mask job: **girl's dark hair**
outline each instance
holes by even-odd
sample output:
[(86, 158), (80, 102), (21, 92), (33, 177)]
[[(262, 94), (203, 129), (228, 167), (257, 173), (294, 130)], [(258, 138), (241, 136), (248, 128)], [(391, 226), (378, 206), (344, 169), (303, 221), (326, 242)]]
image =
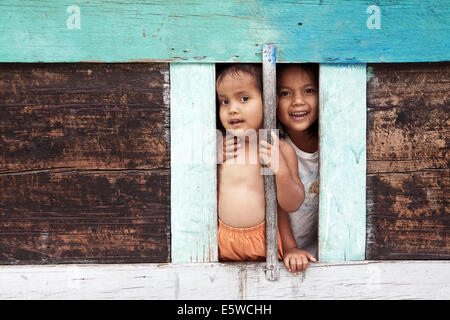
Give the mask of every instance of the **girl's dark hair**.
[[(276, 72), (277, 76), (277, 94), (279, 93), (280, 83), (280, 78), (282, 73), (288, 68), (292, 66), (296, 66), (304, 70), (307, 74), (311, 76), (317, 89), (319, 88), (319, 65), (316, 63), (289, 64), (288, 64), (278, 64)], [(318, 119), (306, 130), (312, 136), (318, 135)], [(277, 121), (280, 131), (280, 135), (284, 138), (286, 135), (286, 131), (284, 126), (281, 122)]]
[[(258, 89), (261, 94), (262, 92), (262, 64), (240, 63), (225, 63), (223, 64), (216, 64), (216, 84), (221, 82), (225, 76), (230, 74), (234, 77), (238, 77), (241, 72), (249, 74), (254, 77)], [(219, 114), (220, 102), (219, 104), (217, 93), (216, 96), (216, 128), (224, 131), (223, 127), (220, 120)]]

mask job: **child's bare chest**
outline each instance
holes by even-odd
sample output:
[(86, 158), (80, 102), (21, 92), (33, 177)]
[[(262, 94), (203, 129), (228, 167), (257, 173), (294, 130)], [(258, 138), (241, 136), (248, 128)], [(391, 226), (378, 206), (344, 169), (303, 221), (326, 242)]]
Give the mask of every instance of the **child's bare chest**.
[(237, 186), (241, 185), (252, 186), (259, 186), (261, 183), (263, 186), (263, 177), (261, 174), (261, 166), (259, 163), (255, 164), (242, 164), (224, 163), (219, 166), (219, 180), (221, 185), (232, 185)]

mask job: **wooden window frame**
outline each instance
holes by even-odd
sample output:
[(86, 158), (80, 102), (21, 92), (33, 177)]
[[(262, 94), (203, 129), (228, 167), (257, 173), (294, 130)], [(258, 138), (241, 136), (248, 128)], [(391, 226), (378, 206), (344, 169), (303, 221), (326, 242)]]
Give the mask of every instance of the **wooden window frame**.
[[(359, 261), (365, 259), (366, 210), (366, 64), (321, 64), (319, 78), (320, 95), (319, 102), (320, 169), (319, 222), (319, 261)], [(171, 163), (172, 178), (171, 189), (172, 262), (177, 263), (202, 262), (217, 262), (217, 200), (215, 156), (216, 151), (210, 144), (215, 141), (215, 64), (170, 64), (171, 92), (171, 132)], [(210, 163), (186, 165), (186, 159), (192, 159), (199, 151), (204, 152), (199, 159), (209, 159)], [(206, 130), (194, 129), (193, 124)], [(189, 106), (189, 115), (185, 110)]]

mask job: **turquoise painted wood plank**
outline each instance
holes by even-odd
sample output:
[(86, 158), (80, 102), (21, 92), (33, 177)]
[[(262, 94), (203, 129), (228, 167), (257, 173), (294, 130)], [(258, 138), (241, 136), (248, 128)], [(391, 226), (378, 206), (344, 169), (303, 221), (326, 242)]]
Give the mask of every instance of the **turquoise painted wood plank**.
[(171, 241), (172, 263), (197, 262), (211, 262), (218, 261), (217, 229), (217, 193), (216, 170), (216, 127), (215, 104), (215, 68), (213, 64), (182, 64), (172, 63), (170, 67), (171, 144)]
[(327, 261), (360, 260), (365, 260), (366, 214), (366, 64), (336, 64), (320, 64), (319, 85), (320, 98), (319, 107), (320, 163), (319, 230), (319, 259)]
[(91, 61), (114, 62), (153, 61), (188, 62), (223, 62), (227, 61), (262, 62), (262, 44), (272, 42), (277, 46), (277, 62), (310, 62), (333, 63), (450, 61), (450, 6), (448, 0), (381, 0), (377, 1), (349, 0), (308, 0), (300, 2), (287, 0), (274, 1), (270, 0), (166, 1), (125, 0), (121, 1), (53, 0), (1, 0), (0, 8), (0, 62), (68, 62)]

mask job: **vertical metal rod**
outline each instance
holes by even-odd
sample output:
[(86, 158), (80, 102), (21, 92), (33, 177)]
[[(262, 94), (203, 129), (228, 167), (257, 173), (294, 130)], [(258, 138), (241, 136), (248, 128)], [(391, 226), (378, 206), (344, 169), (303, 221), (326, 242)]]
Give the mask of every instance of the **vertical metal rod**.
[[(277, 194), (274, 174), (268, 174), (266, 170), (270, 168), (264, 168), (266, 171), (264, 177), (266, 228), (266, 278), (269, 280), (279, 280), (278, 248), (277, 206)], [(263, 49), (263, 122), (266, 141), (273, 143), (270, 133), (274, 129), (276, 129), (276, 57), (275, 46), (272, 44), (264, 44)]]

